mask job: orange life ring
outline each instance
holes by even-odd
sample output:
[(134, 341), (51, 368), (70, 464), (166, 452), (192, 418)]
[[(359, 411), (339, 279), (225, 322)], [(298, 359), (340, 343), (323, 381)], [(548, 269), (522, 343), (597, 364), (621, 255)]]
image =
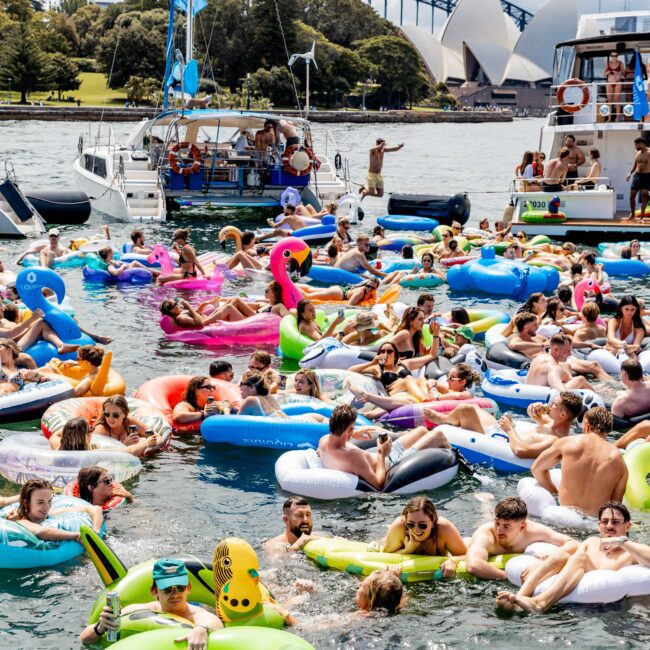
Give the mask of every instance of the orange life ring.
[[(281, 159), (283, 170), (294, 176), (302, 176), (310, 174), (316, 160), (312, 150), (308, 147), (297, 144), (293, 144), (284, 151)], [(301, 151), (305, 152), (309, 158), (309, 165), (303, 170), (298, 170), (293, 166), (292, 161), (294, 154)]]
[[(588, 103), (590, 94), (588, 86), (581, 80), (577, 78), (571, 78), (564, 82), (558, 89), (556, 97), (559, 107), (566, 112), (571, 113), (579, 112)], [(582, 100), (577, 104), (566, 104), (564, 101), (564, 96), (567, 89), (572, 86), (577, 86), (582, 92)]]
[[(201, 153), (198, 147), (194, 144), (187, 142), (179, 142), (171, 148), (169, 155), (169, 161), (171, 169), (175, 172), (185, 176), (197, 173), (200, 169), (202, 160)], [(179, 159), (178, 152), (181, 150), (190, 150), (193, 161), (191, 165), (187, 166), (181, 166)]]

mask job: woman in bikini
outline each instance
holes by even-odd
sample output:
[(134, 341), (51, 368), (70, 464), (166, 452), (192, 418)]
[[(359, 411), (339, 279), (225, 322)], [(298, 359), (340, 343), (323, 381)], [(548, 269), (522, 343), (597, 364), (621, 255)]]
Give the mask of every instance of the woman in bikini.
[(178, 254), (178, 258), (179, 268), (174, 270), (170, 275), (162, 275), (157, 278), (157, 283), (162, 284), (181, 279), (188, 279), (198, 277), (198, 271), (205, 276), (206, 272), (198, 260), (196, 254), (195, 249), (188, 243), (190, 231), (186, 228), (180, 228), (174, 231), (172, 239), (173, 243), (172, 250)]
[(344, 318), (337, 317), (323, 333), (316, 321), (316, 310), (313, 304), (307, 299), (303, 299), (298, 304), (295, 311), (292, 308), (291, 313), (295, 313), (297, 321), (298, 330), (305, 336), (315, 341), (317, 341), (333, 335), (334, 331), (339, 324), (343, 322)]
[(31, 381), (39, 383), (48, 379), (41, 377), (38, 372), (31, 370), (20, 370), (14, 365), (20, 354), (20, 350), (14, 341), (3, 337), (0, 341), (0, 395), (7, 395), (11, 393), (17, 392), (22, 388), (26, 381)]
[(619, 105), (622, 88), (622, 81), (625, 70), (623, 63), (619, 60), (619, 56), (617, 52), (611, 52), (602, 74), (606, 79), (606, 90), (607, 102), (610, 106), (611, 111), (610, 115), (603, 120), (606, 121), (617, 122), (620, 115)]
[(338, 286), (332, 286), (328, 288), (315, 288), (309, 285), (301, 284), (296, 285), (306, 298), (313, 300), (325, 301), (344, 302), (351, 306), (356, 306), (366, 303), (375, 304), (377, 297), (377, 292), (380, 282), (379, 278), (372, 277), (359, 285), (349, 288)]
[(430, 324), (433, 341), (431, 347), (427, 348), (422, 341), (423, 336), (422, 331), (425, 321), (424, 311), (413, 305), (405, 310), (395, 335), (392, 340), (399, 351), (401, 359), (411, 359), (428, 355), (435, 359), (438, 357), (439, 349), (439, 329), (435, 329), (438, 334), (434, 334), (434, 322)]

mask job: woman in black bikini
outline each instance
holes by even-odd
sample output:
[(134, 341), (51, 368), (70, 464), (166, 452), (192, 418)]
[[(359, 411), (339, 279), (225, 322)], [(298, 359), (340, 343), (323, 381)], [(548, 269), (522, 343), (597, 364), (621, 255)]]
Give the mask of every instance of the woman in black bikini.
[(448, 519), (438, 516), (435, 506), (431, 500), (423, 496), (417, 496), (410, 499), (399, 517), (390, 525), (387, 535), (381, 542), (380, 551), (388, 553), (411, 554), (448, 557), (440, 567), (443, 577), (449, 578), (455, 575), (458, 556), (464, 556), (467, 551), (466, 545), (456, 526)]
[[(402, 359), (411, 359), (427, 355), (430, 355), (434, 359), (438, 358), (440, 340), (438, 335), (434, 334), (434, 330), (432, 329), (433, 341), (431, 347), (427, 348), (422, 341), (423, 336), (422, 331), (425, 321), (425, 316), (421, 309), (413, 306), (406, 309), (402, 317), (402, 320), (392, 341), (396, 345)], [(429, 327), (432, 328), (433, 322)]]
[(0, 339), (0, 395), (5, 395), (19, 391), (27, 380), (37, 382), (48, 380), (45, 378), (42, 379), (38, 372), (31, 370), (20, 370), (16, 368), (15, 363), (20, 355), (20, 350), (14, 341), (4, 338)]
[(172, 249), (178, 254), (178, 258), (179, 268), (174, 270), (170, 275), (162, 275), (157, 278), (157, 284), (163, 284), (174, 280), (194, 278), (198, 276), (197, 269), (205, 276), (206, 272), (198, 260), (196, 254), (195, 249), (188, 243), (190, 231), (186, 228), (179, 228), (174, 231), (172, 239), (173, 243)]
[(362, 284), (349, 288), (337, 286), (316, 289), (310, 285), (300, 284), (296, 285), (306, 298), (311, 300), (345, 302), (352, 307), (364, 303), (370, 303), (374, 304), (376, 301), (376, 293), (380, 282), (379, 278), (371, 277)]

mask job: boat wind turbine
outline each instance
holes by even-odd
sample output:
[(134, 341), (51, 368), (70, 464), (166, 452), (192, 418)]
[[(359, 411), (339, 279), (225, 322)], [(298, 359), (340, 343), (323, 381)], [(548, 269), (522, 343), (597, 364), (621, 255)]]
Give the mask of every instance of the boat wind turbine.
[(305, 115), (308, 118), (310, 105), (309, 101), (310, 67), (311, 62), (317, 70), (318, 68), (315, 59), (315, 42), (313, 40), (311, 50), (302, 54), (292, 54), (288, 63), (290, 69), (298, 59), (304, 59), (306, 66), (306, 92)]

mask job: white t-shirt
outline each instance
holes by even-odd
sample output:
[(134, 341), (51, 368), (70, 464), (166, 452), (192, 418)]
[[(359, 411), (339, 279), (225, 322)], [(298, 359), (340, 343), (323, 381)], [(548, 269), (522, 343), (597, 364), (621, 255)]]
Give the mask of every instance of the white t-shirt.
[(248, 146), (250, 146), (247, 138), (244, 134), (240, 134), (240, 135), (235, 142), (234, 147), (235, 151), (245, 151)]

